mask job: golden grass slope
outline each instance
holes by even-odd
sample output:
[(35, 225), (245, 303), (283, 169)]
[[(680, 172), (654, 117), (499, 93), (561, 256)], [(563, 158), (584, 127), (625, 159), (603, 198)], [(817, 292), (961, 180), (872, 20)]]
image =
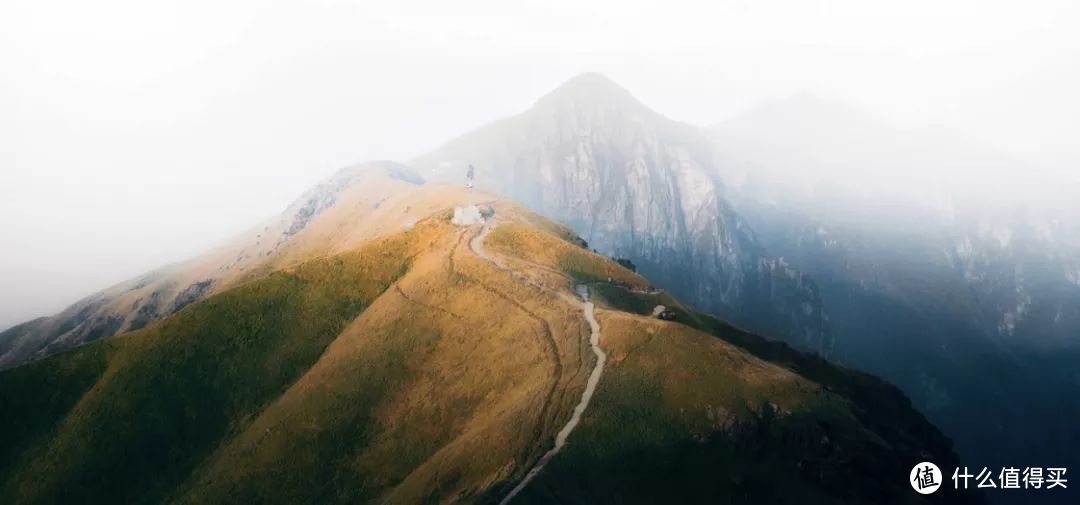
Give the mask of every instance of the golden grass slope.
[[(666, 294), (641, 294), (626, 288), (647, 286), (647, 281), (612, 261), (564, 239), (558, 227), (543, 231), (522, 221), (500, 226), (488, 238), (489, 249), (540, 282), (557, 287), (584, 281), (600, 299), (601, 345), (610, 356), (593, 403), (563, 453), (516, 499), (515, 503), (921, 503), (902, 477), (917, 458), (955, 462), (949, 443), (892, 386), (721, 323), (694, 312)], [(661, 321), (646, 315), (659, 303), (677, 310), (679, 322)], [(931, 503), (979, 503), (979, 496), (939, 493)], [(620, 284), (605, 283), (609, 277)]]
[[(514, 272), (500, 269), (471, 252), (467, 241), (480, 230), (449, 225), (450, 206), (489, 201), (490, 196), (430, 185), (384, 201), (356, 231), (344, 226), (349, 212), (329, 210), (303, 232), (321, 238), (297, 242), (261, 265), (267, 272), (238, 277), (233, 285), (141, 330), (111, 337), (0, 374), (0, 503), (490, 503), (502, 498), (549, 447), (580, 397), (593, 363), (582, 313), (551, 290), (573, 297), (575, 283), (610, 289), (597, 313), (609, 362), (592, 402), (566, 447), (518, 497), (516, 503), (717, 503), (907, 503), (895, 485), (845, 488), (837, 483), (895, 470), (920, 451), (947, 462), (947, 448), (936, 441), (921, 447), (919, 439), (928, 433), (908, 404), (887, 407), (906, 414), (884, 418), (864, 397), (876, 395), (877, 382), (848, 382), (849, 373), (795, 353), (774, 364), (754, 354), (755, 337), (743, 335), (738, 346), (703, 332), (716, 322), (687, 311), (679, 323), (659, 321), (636, 313), (664, 295), (618, 294), (649, 285), (645, 279), (586, 249), (567, 230), (504, 201), (492, 200), (498, 225), (488, 238), (486, 250)], [(395, 220), (425, 211), (429, 217), (398, 229)]]
[(186, 304), (300, 262), (348, 251), (371, 239), (398, 233), (439, 209), (476, 198), (491, 199), (489, 195), (466, 193), (463, 189), (439, 185), (418, 185), (403, 166), (388, 162), (375, 162), (342, 170), (305, 194), (277, 218), (245, 233), (219, 248), (187, 261), (165, 267), (91, 295), (53, 316), (30, 321), (0, 334), (0, 368), (8, 367), (105, 336), (139, 329), (152, 322), (168, 316)]
[[(465, 230), (453, 229), (433, 253), (416, 258), (411, 269), (344, 330), (316, 363), (242, 432), (210, 457), (183, 487), (177, 502), (196, 503), (225, 499), (230, 502), (261, 501), (307, 502), (317, 500), (352, 502), (374, 500), (395, 503), (414, 503), (444, 497), (466, 500), (507, 479), (542, 452), (568, 413), (590, 367), (582, 359), (583, 321), (560, 302), (516, 281), (469, 253), (463, 241)], [(320, 481), (312, 475), (334, 475), (336, 479)]]

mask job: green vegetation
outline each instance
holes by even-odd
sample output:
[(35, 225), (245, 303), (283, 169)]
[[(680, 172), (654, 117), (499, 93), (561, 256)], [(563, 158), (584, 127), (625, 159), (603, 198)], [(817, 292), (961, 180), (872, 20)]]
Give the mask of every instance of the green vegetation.
[(601, 282), (590, 284), (590, 293), (598, 304), (603, 307), (635, 314), (650, 315), (656, 305), (670, 305), (674, 300), (666, 294), (658, 295), (652, 295), (633, 292), (627, 289)]
[[(955, 463), (948, 443), (895, 388), (875, 378), (809, 356), (692, 311), (665, 293), (643, 294), (647, 281), (612, 260), (586, 250), (564, 227), (523, 222), (502, 224), (487, 238), (487, 248), (533, 278), (528, 284), (468, 252), (466, 230), (449, 226), (443, 213), (395, 236), (369, 242), (357, 250), (247, 277), (242, 284), (190, 305), (168, 319), (0, 373), (0, 503), (425, 503), (498, 501), (547, 449), (577, 402), (593, 363), (580, 310), (536, 285), (568, 289), (571, 280), (588, 283), (596, 301), (608, 362), (595, 396), (565, 448), (519, 498), (521, 503), (906, 503), (914, 497), (903, 478), (913, 461), (930, 458), (944, 467)], [(658, 303), (678, 312), (678, 322), (660, 321), (648, 315)], [(940, 494), (935, 499), (961, 503), (970, 498)]]
[[(564, 269), (579, 282), (587, 282), (598, 305), (618, 312), (604, 312), (601, 323), (610, 360), (593, 403), (566, 449), (519, 498), (521, 503), (562, 503), (571, 495), (579, 503), (920, 503), (903, 478), (913, 462), (927, 458), (950, 465), (956, 462), (950, 442), (922, 417), (896, 388), (875, 377), (844, 368), (690, 310), (666, 293), (648, 294), (627, 289), (637, 277), (607, 258), (566, 248), (530, 230), (508, 227), (498, 242), (502, 252)], [(938, 493), (930, 502), (979, 503), (981, 498), (973, 494)], [(657, 304), (677, 312), (677, 324), (647, 318)], [(902, 477), (883, 482), (889, 474)]]
[(586, 283), (616, 281), (631, 286), (642, 288), (648, 285), (644, 280), (632, 272), (613, 262), (607, 261), (598, 261), (599, 255), (582, 250), (568, 251), (559, 257), (559, 266), (571, 276), (577, 282)]
[(554, 235), (524, 224), (515, 222), (498, 226), (489, 236), (486, 243), (493, 251), (563, 272), (571, 277), (575, 282), (584, 283), (605, 282), (614, 281), (629, 287), (643, 288), (649, 285), (644, 278), (603, 256), (599, 255), (577, 245), (572, 234), (568, 236), (564, 234)]
[(580, 248), (589, 250), (589, 246), (587, 242), (575, 233), (568, 227), (529, 211), (522, 209), (514, 209), (515, 212), (520, 215), (522, 224), (527, 225)]
[(632, 272), (637, 272), (637, 268), (635, 264), (631, 260), (627, 258), (613, 258), (615, 262)]
[(656, 305), (661, 305), (677, 314), (675, 319), (698, 329), (703, 325), (697, 314), (666, 292), (662, 292), (654, 294), (635, 292), (622, 287), (599, 282), (590, 284), (590, 291), (596, 302), (602, 307), (634, 314), (645, 315), (651, 315)]
[(314, 260), (264, 276), (192, 304), (172, 317), (135, 332), (108, 338), (0, 374), (0, 405), (5, 413), (0, 438), (0, 503), (415, 503), (447, 496), (472, 497), (512, 474), (518, 475), (546, 449), (580, 393), (589, 365), (583, 361), (580, 314), (552, 297), (537, 297), (534, 290), (468, 253), (452, 255), (459, 231), (436, 219), (348, 254)]
[[(841, 501), (830, 496), (815, 479), (803, 477), (796, 465), (798, 457), (809, 463), (821, 449), (820, 440), (826, 433), (857, 436), (858, 430), (841, 399), (822, 394), (815, 385), (789, 372), (746, 357), (743, 353), (683, 326), (607, 315), (601, 322), (613, 334), (606, 341), (613, 359), (597, 394), (596, 403), (562, 457), (553, 463), (522, 503), (548, 503), (571, 490), (585, 503), (712, 503), (725, 496), (735, 502), (772, 503), (831, 503)], [(827, 432), (822, 426), (835, 426)]]
[[(746, 351), (684, 325), (607, 312), (601, 319), (611, 360), (590, 409), (566, 449), (521, 496), (521, 503), (557, 503), (572, 495), (581, 503), (922, 503), (903, 480), (912, 463), (922, 457), (949, 464), (955, 463), (948, 444), (938, 434), (923, 432), (930, 425), (902, 402), (888, 412), (865, 409), (845, 393), (890, 395), (891, 386), (859, 382), (842, 392), (824, 388), (783, 366), (759, 360)], [(979, 502), (975, 496), (938, 493), (930, 502), (947, 503)], [(901, 413), (896, 420), (881, 417)]]
[[(768, 339), (745, 331), (713, 317), (699, 314), (698, 320), (703, 324), (703, 330), (745, 350), (756, 357), (787, 368), (819, 384), (829, 392), (847, 399), (851, 404), (853, 413), (863, 426), (874, 433), (893, 434), (888, 440), (893, 453), (903, 455), (909, 459), (917, 458), (919, 453), (932, 449), (938, 452), (934, 460), (941, 466), (955, 466), (956, 458), (952, 451), (952, 442), (948, 439), (921, 414), (913, 408), (911, 402), (898, 388), (878, 377), (832, 363), (816, 355), (801, 353), (783, 342)], [(904, 463), (882, 458), (869, 463), (874, 468), (894, 473), (901, 470)], [(886, 469), (880, 467), (889, 464), (894, 465)]]
[(0, 406), (3, 412), (0, 468), (4, 469), (0, 503), (105, 503), (158, 502), (228, 435), (236, 432), (315, 361), (340, 330), (404, 271), (408, 258), (408, 235), (345, 256), (313, 262), (289, 272), (279, 272), (200, 302), (161, 323), (133, 333), (103, 340), (0, 374)]
[(100, 377), (105, 370), (112, 343), (104, 343), (86, 346), (67, 352), (62, 359), (49, 359), (7, 371), (0, 374), (3, 385), (0, 389), (0, 465), (0, 476), (11, 476), (23, 463), (21, 456), (30, 448), (44, 444), (53, 433), (60, 420)]

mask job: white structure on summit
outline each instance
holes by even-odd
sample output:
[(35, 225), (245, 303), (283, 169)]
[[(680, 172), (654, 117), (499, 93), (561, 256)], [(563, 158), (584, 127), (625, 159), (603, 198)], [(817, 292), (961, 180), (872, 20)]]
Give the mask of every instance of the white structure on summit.
[(479, 207), (475, 205), (471, 205), (463, 207), (455, 207), (453, 216), (451, 221), (454, 225), (463, 226), (470, 226), (476, 224), (483, 224), (485, 220)]
[(474, 186), (475, 170), (474, 166), (470, 164), (468, 167), (466, 178), (466, 187), (471, 190)]

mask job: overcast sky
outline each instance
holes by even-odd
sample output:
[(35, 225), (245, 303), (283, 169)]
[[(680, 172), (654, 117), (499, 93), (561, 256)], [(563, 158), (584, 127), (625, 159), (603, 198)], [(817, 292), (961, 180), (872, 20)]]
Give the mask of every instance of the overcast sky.
[(0, 10), (0, 327), (55, 311), (82, 296), (162, 264), (188, 257), (280, 211), (308, 186), (343, 165), (371, 159), (408, 159), (482, 123), (526, 109), (535, 99), (577, 73), (597, 70), (623, 85), (645, 103), (674, 119), (705, 125), (720, 121), (762, 102), (806, 91), (841, 100), (901, 123), (943, 125), (1008, 150), (1075, 167), (1080, 126), (1080, 10), (1073, 1), (908, 0), (903, 2), (837, 1), (535, 1), (306, 1), (4, 0)]

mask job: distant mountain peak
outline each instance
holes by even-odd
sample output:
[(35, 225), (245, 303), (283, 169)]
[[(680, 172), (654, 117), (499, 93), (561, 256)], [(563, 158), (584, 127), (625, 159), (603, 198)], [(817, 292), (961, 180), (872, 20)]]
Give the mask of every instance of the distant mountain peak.
[(553, 93), (557, 93), (561, 90), (589, 90), (607, 92), (620, 92), (629, 94), (625, 89), (609, 78), (597, 72), (584, 72), (573, 77), (557, 88)]
[(793, 135), (797, 133), (807, 134), (814, 137), (839, 131), (842, 138), (851, 133), (869, 131), (892, 132), (891, 126), (870, 113), (852, 104), (807, 92), (802, 92), (787, 97), (762, 103), (741, 114), (712, 126), (708, 129), (714, 132), (731, 132), (737, 134), (752, 132), (769, 136), (774, 136), (778, 128)]
[(864, 114), (854, 106), (836, 99), (806, 91), (802, 91), (780, 99), (764, 104), (763, 107), (776, 106), (780, 106), (802, 110), (820, 110), (827, 111), (842, 110), (848, 113), (862, 115)]
[[(715, 149), (698, 127), (671, 120), (643, 105), (625, 89), (600, 74), (588, 73), (576, 76), (539, 100), (531, 110), (490, 124), (458, 138), (412, 163), (420, 173), (432, 179), (460, 184), (468, 166), (476, 166), (478, 187), (508, 196), (539, 212), (563, 221), (599, 251), (630, 259), (660, 282), (708, 310), (745, 317), (736, 323), (773, 334), (796, 335), (806, 345), (825, 353), (831, 346), (824, 317), (810, 280), (767, 255), (727, 202), (723, 189), (713, 175), (719, 172)], [(777, 317), (742, 316), (757, 312), (749, 307), (776, 307)], [(691, 280), (684, 267), (696, 273)]]
[(602, 74), (587, 71), (572, 78), (537, 101), (537, 108), (562, 108), (568, 106), (595, 106), (651, 111), (627, 90)]
[(349, 179), (364, 175), (383, 176), (393, 179), (417, 185), (425, 183), (424, 179), (412, 169), (406, 165), (397, 162), (386, 160), (380, 160), (376, 161), (366, 162), (345, 167), (339, 170), (327, 180), (344, 179)]

